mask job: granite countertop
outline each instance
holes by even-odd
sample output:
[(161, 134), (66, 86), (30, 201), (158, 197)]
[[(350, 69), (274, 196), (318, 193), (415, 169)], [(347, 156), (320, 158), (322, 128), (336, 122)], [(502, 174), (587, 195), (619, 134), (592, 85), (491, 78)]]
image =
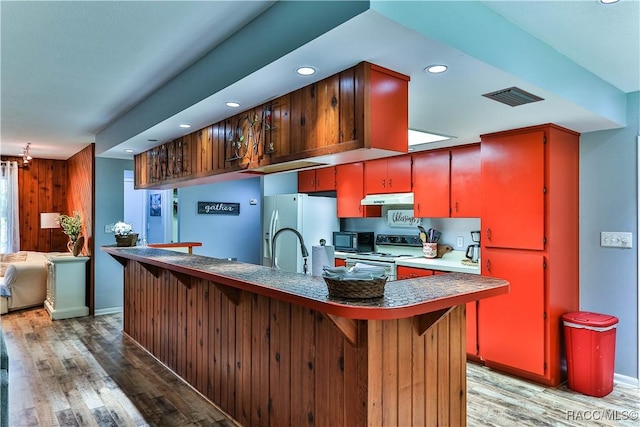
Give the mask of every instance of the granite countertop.
[(321, 277), (283, 271), (264, 266), (147, 247), (123, 247), (103, 246), (101, 249), (118, 259), (128, 259), (204, 279), (219, 284), (252, 292), (339, 316), (354, 319), (392, 319), (409, 317), (427, 313), (485, 298), (508, 293), (509, 283), (505, 280), (464, 273), (455, 273), (388, 282), (385, 287), (384, 296), (380, 298), (352, 300), (329, 297), (326, 284)]

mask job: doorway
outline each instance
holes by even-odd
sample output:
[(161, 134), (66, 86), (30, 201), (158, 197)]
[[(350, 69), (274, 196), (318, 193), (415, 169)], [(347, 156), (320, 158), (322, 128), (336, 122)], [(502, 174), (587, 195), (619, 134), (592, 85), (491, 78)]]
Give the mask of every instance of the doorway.
[(146, 243), (165, 243), (178, 241), (177, 215), (174, 215), (174, 192), (177, 207), (177, 193), (173, 189), (165, 190), (134, 190), (133, 171), (126, 170), (124, 174), (124, 221), (132, 224), (133, 230), (138, 230), (140, 242), (146, 239)]

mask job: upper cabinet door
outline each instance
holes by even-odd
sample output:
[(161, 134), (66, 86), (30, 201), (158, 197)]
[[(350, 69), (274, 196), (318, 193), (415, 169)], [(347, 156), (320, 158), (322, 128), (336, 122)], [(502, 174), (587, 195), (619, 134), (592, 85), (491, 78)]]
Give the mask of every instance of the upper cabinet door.
[(481, 158), (480, 145), (475, 145), (456, 148), (451, 150), (450, 181), (451, 217), (481, 217)]
[(362, 206), (361, 201), (364, 196), (364, 162), (354, 163), (336, 166), (336, 178), (337, 186), (336, 190), (337, 200), (337, 212), (339, 218), (377, 217), (381, 217), (381, 206)]
[(298, 192), (303, 193), (307, 193), (316, 191), (316, 170), (305, 170), (298, 172)]
[(315, 169), (315, 191), (329, 191), (336, 190), (336, 170), (334, 166), (323, 168)]
[(430, 217), (449, 217), (449, 210), (450, 184), (449, 180), (450, 168), (450, 155), (449, 150), (437, 150), (424, 152), (413, 154), (413, 182), (414, 204), (414, 216), (421, 218)]
[(543, 131), (532, 131), (527, 133), (500, 135), (491, 135), (483, 137), (481, 147), (482, 211), (482, 246), (544, 250), (544, 193), (545, 189), (544, 176), (544, 139), (545, 135)]
[(387, 189), (387, 159), (379, 159), (377, 160), (371, 160), (364, 163), (364, 186), (365, 194), (380, 194), (389, 192)]
[(366, 194), (378, 194), (411, 192), (411, 156), (407, 155), (400, 156), (382, 159), (370, 160), (365, 163), (365, 190)]
[(400, 156), (392, 157), (387, 159), (387, 173), (388, 193), (402, 193), (411, 191), (411, 155), (402, 155)]

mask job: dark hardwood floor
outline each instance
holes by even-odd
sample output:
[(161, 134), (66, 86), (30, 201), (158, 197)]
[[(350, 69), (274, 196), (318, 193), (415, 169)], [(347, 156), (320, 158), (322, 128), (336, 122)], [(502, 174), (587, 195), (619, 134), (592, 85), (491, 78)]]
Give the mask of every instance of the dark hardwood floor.
[[(55, 321), (51, 321), (43, 308), (4, 314), (0, 320), (10, 356), (9, 389), (9, 426), (236, 426), (235, 422), (204, 399), (121, 333), (122, 315), (118, 314)], [(616, 384), (614, 391), (604, 398), (592, 398), (569, 390), (565, 387), (549, 388), (503, 375), (477, 365), (468, 364), (468, 426), (639, 426), (638, 413), (640, 409), (640, 389), (630, 386)]]

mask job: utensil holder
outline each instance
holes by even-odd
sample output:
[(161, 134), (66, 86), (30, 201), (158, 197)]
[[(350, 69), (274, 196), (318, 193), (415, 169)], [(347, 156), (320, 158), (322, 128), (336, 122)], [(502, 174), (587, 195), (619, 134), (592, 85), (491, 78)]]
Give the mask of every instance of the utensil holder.
[(425, 258), (436, 258), (438, 254), (437, 252), (438, 248), (438, 243), (434, 243), (427, 242), (423, 243), (423, 253)]

